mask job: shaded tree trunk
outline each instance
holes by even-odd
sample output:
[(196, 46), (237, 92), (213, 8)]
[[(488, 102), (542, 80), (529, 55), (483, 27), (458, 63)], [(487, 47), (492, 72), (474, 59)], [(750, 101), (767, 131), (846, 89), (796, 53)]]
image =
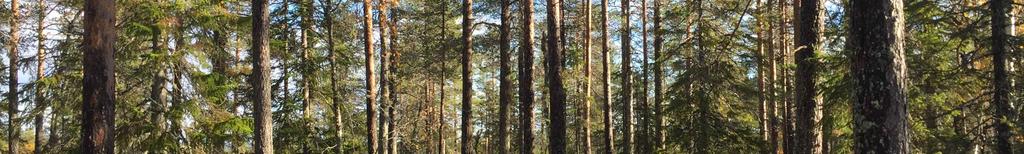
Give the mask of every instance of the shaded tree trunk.
[(664, 37), (663, 39), (664, 31), (661, 26), (662, 21), (661, 12), (662, 0), (654, 0), (653, 9), (653, 21), (654, 41), (653, 48), (654, 60), (653, 65), (654, 85), (654, 138), (656, 147), (655, 151), (665, 148), (664, 141), (665, 141), (664, 122), (662, 110), (662, 106), (664, 99), (662, 83), (664, 83), (662, 63), (663, 59), (662, 58), (661, 51), (663, 47)]
[(83, 60), (83, 89), (81, 142), (78, 149), (85, 153), (105, 153), (114, 154), (115, 118), (115, 89), (114, 60), (115, 44), (117, 40), (117, 34), (115, 22), (117, 6), (114, 0), (86, 0), (84, 10), (84, 32), (82, 48), (85, 56)]
[(604, 120), (604, 126), (605, 130), (604, 137), (604, 141), (607, 147), (604, 152), (606, 154), (611, 154), (615, 152), (614, 133), (614, 127), (612, 113), (613, 113), (610, 86), (611, 75), (610, 64), (611, 55), (609, 49), (609, 42), (610, 34), (608, 29), (609, 23), (609, 14), (608, 10), (609, 4), (609, 0), (602, 0), (602, 32), (602, 58), (603, 56), (602, 64), (603, 80), (604, 102), (603, 107), (605, 111), (603, 112)]
[(19, 153), (20, 141), (20, 120), (18, 113), (20, 101), (18, 99), (18, 60), (20, 59), (19, 55), (20, 37), (20, 19), (21, 17), (19, 4), (19, 0), (11, 0), (11, 6), (12, 14), (10, 25), (10, 49), (8, 52), (9, 63), (8, 68), (9, 74), (7, 100), (9, 106), (8, 109), (8, 152), (16, 154)]
[(634, 130), (633, 123), (634, 117), (633, 112), (633, 101), (632, 94), (633, 96), (632, 83), (632, 59), (631, 25), (629, 17), (630, 17), (630, 0), (621, 0), (621, 12), (622, 20), (621, 27), (622, 25), (621, 34), (621, 53), (622, 58), (621, 63), (622, 67), (620, 71), (622, 83), (621, 86), (622, 91), (621, 94), (623, 99), (622, 104), (624, 113), (623, 120), (624, 118), (623, 127), (625, 127), (624, 135), (625, 143), (625, 153), (630, 154), (634, 152), (635, 146), (633, 145), (634, 141)]
[(510, 59), (511, 52), (510, 47), (511, 35), (510, 37), (511, 23), (510, 0), (500, 0), (500, 18), (501, 22), (500, 29), (500, 47), (499, 61), (500, 65), (499, 82), (499, 114), (498, 135), (499, 153), (504, 154), (509, 152), (510, 148), (508, 129), (508, 120), (510, 105), (512, 98), (510, 75), (511, 72)]
[(519, 125), (520, 131), (520, 153), (525, 154), (529, 154), (533, 153), (533, 117), (534, 105), (533, 76), (534, 50), (533, 29), (534, 23), (533, 21), (534, 1), (520, 1), (523, 5), (521, 9), (522, 13), (522, 35), (521, 46), (518, 64), (519, 101), (520, 121)]
[(1011, 11), (1011, 0), (991, 0), (989, 3), (990, 11), (992, 11), (992, 34), (991, 38), (992, 44), (992, 54), (993, 76), (992, 87), (994, 92), (992, 98), (992, 107), (994, 112), (993, 116), (995, 119), (993, 122), (995, 142), (995, 153), (1008, 154), (1012, 153), (1011, 139), (1012, 133), (1009, 124), (1013, 119), (1011, 107), (1009, 103), (1010, 85), (1008, 78), (1006, 63), (1009, 40), (1009, 32), (1013, 30), (1009, 28), (1010, 23), (1008, 18), (1008, 12)]
[(817, 0), (801, 0), (795, 3), (795, 14), (797, 14), (795, 32), (797, 50), (795, 54), (795, 59), (797, 67), (795, 75), (795, 108), (796, 112), (794, 145), (793, 146), (796, 153), (823, 153), (823, 136), (821, 128), (822, 108), (822, 103), (820, 97), (817, 93), (816, 83), (819, 65), (817, 52), (822, 49), (825, 16), (824, 9), (824, 2)]
[(46, 53), (45, 48), (45, 44), (46, 38), (44, 34), (45, 26), (45, 19), (48, 14), (46, 12), (48, 7), (46, 5), (44, 0), (38, 0), (37, 24), (36, 30), (37, 38), (37, 56), (36, 54), (37, 63), (35, 91), (35, 109), (38, 113), (34, 114), (34, 145), (36, 146), (33, 153), (42, 154), (42, 149), (46, 149), (46, 147), (43, 138), (45, 131), (43, 120), (45, 120), (43, 116), (48, 105), (49, 104), (45, 102), (43, 89), (45, 85), (41, 82), (45, 76), (45, 57)]
[(907, 107), (907, 103), (904, 92), (906, 68), (903, 56), (903, 35), (902, 29), (904, 25), (902, 0), (853, 0), (848, 3), (849, 21), (850, 29), (847, 46), (853, 53), (851, 59), (852, 65), (851, 74), (854, 79), (855, 91), (853, 107), (854, 153), (910, 153)]
[(462, 40), (461, 62), (462, 64), (462, 107), (461, 146), (463, 154), (469, 154), (474, 153), (473, 143), (472, 106), (472, 81), (471, 77), (472, 71), (471, 57), (473, 45), (472, 39), (473, 27), (473, 7), (472, 9), (473, 0), (463, 0)]
[(546, 50), (544, 55), (545, 71), (545, 81), (550, 94), (549, 99), (549, 103), (550, 129), (548, 133), (549, 137), (549, 152), (554, 154), (565, 153), (567, 136), (566, 135), (566, 93), (561, 73), (563, 62), (563, 57), (561, 42), (562, 31), (561, 12), (561, 0), (547, 0), (547, 25)]
[(640, 25), (641, 29), (641, 44), (642, 48), (641, 57), (641, 69), (642, 73), (640, 74), (641, 80), (641, 89), (639, 97), (640, 110), (639, 121), (640, 130), (638, 135), (642, 139), (637, 143), (639, 146), (636, 153), (652, 153), (653, 148), (650, 129), (651, 119), (651, 115), (650, 106), (648, 98), (649, 84), (649, 66), (648, 37), (648, 30), (647, 26), (648, 22), (647, 17), (647, 0), (641, 0), (640, 15), (641, 21)]

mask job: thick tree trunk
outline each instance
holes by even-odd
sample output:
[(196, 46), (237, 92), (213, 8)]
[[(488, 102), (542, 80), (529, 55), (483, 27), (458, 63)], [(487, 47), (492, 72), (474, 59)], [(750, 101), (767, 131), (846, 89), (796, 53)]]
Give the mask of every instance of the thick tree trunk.
[(115, 44), (117, 40), (117, 34), (115, 22), (117, 6), (114, 0), (86, 0), (84, 10), (84, 32), (82, 48), (85, 56), (83, 60), (83, 83), (82, 122), (80, 152), (85, 153), (103, 153), (114, 154), (115, 118), (115, 91), (114, 60)]
[(518, 63), (519, 102), (520, 100), (519, 109), (520, 115), (519, 119), (520, 137), (520, 153), (525, 154), (529, 154), (533, 153), (533, 116), (534, 106), (533, 75), (534, 51), (533, 28), (534, 24), (532, 15), (533, 15), (534, 1), (520, 1), (523, 5), (521, 9), (522, 13), (522, 31), (521, 46)]
[(256, 153), (260, 154), (265, 153), (273, 153), (273, 142), (272, 135), (273, 131), (271, 115), (271, 108), (270, 77), (270, 56), (268, 46), (269, 42), (268, 37), (269, 13), (267, 10), (267, 2), (264, 0), (252, 0), (253, 14), (253, 24), (251, 48), (252, 50), (253, 72), (250, 76), (250, 83), (253, 87), (252, 98), (253, 103), (254, 133), (254, 142), (253, 146)]
[(7, 101), (9, 106), (8, 109), (8, 152), (17, 154), (20, 146), (20, 120), (18, 111), (20, 102), (18, 99), (18, 68), (19, 52), (18, 48), (20, 45), (20, 19), (21, 17), (19, 4), (19, 0), (11, 0), (11, 6), (12, 14), (10, 25), (10, 37), (9, 39), (10, 43), (8, 53), (9, 63), (8, 67), (9, 75), (8, 86)]
[(510, 80), (511, 67), (509, 63), (511, 54), (510, 45), (511, 38), (510, 34), (511, 28), (511, 13), (509, 0), (500, 0), (499, 4), (501, 7), (500, 18), (501, 22), (500, 29), (500, 50), (499, 61), (500, 65), (499, 82), (499, 108), (498, 141), (498, 152), (502, 154), (508, 153), (510, 149), (508, 130), (508, 122), (510, 106), (509, 106), (512, 100), (512, 84)]
[(993, 116), (995, 119), (993, 122), (995, 142), (995, 153), (1007, 154), (1012, 153), (1011, 139), (1012, 133), (1009, 124), (1013, 119), (1011, 107), (1009, 103), (1010, 85), (1008, 78), (1006, 63), (1009, 40), (1009, 34), (1013, 29), (1008, 28), (1010, 24), (1007, 12), (1012, 11), (1010, 0), (991, 0), (989, 4), (992, 15), (992, 34), (991, 38), (992, 44), (992, 54), (993, 76), (992, 87), (994, 92), (992, 99)]
[(622, 55), (621, 63), (622, 67), (620, 71), (622, 83), (621, 86), (622, 104), (624, 113), (623, 120), (623, 127), (625, 127), (624, 135), (625, 143), (625, 153), (630, 154), (634, 152), (635, 146), (633, 145), (634, 141), (634, 131), (633, 122), (634, 118), (633, 111), (633, 101), (632, 94), (633, 96), (632, 83), (632, 51), (630, 13), (630, 0), (621, 0), (621, 14), (622, 18), (621, 41), (621, 49)]
[(795, 31), (797, 50), (795, 54), (795, 59), (797, 67), (795, 78), (795, 108), (796, 112), (794, 146), (797, 153), (822, 153), (823, 139), (821, 128), (822, 108), (822, 103), (820, 97), (817, 93), (816, 83), (819, 64), (817, 56), (817, 52), (822, 49), (825, 16), (824, 11), (824, 2), (817, 0), (800, 0), (795, 5), (797, 17)]
[(373, 30), (371, 0), (363, 0), (364, 7), (363, 8), (364, 37), (365, 63), (365, 69), (367, 96), (367, 103), (365, 108), (367, 115), (366, 119), (367, 135), (366, 137), (368, 146), (367, 153), (372, 154), (377, 152), (378, 143), (376, 131), (377, 124), (376, 115), (377, 102), (376, 98), (377, 94), (376, 90), (377, 88), (375, 78), (374, 69), (375, 67), (373, 58), (374, 54), (373, 43)]
[(851, 74), (855, 82), (855, 91), (853, 107), (854, 121), (854, 153), (910, 153), (907, 103), (904, 92), (906, 69), (903, 56), (903, 4), (902, 0), (853, 0), (848, 3), (850, 31), (847, 39), (849, 50), (854, 52), (851, 58), (852, 65)]
[(603, 102), (604, 114), (603, 112), (605, 133), (604, 134), (604, 142), (606, 145), (605, 154), (610, 154), (615, 153), (614, 132), (614, 127), (612, 113), (613, 113), (610, 86), (611, 75), (610, 64), (611, 55), (609, 49), (609, 42), (610, 34), (608, 29), (609, 23), (609, 14), (608, 10), (609, 6), (609, 0), (602, 0), (602, 31), (601, 29), (602, 37), (602, 58), (603, 56), (602, 65), (603, 78), (604, 104)]
[(462, 43), (461, 59), (462, 67), (462, 107), (461, 146), (463, 154), (469, 154), (474, 153), (473, 141), (472, 108), (472, 81), (471, 77), (472, 71), (471, 57), (473, 45), (472, 39), (473, 27), (473, 7), (472, 9), (473, 0), (463, 0)]
[(545, 65), (545, 81), (550, 94), (549, 99), (549, 103), (550, 129), (548, 133), (549, 137), (549, 152), (554, 154), (565, 153), (567, 141), (566, 132), (566, 93), (561, 73), (563, 62), (563, 56), (560, 36), (562, 36), (561, 21), (561, 0), (547, 0), (547, 33), (546, 48), (544, 61)]
[(584, 104), (582, 109), (583, 111), (583, 119), (582, 123), (583, 127), (583, 149), (584, 154), (591, 154), (593, 145), (591, 137), (592, 131), (590, 124), (591, 124), (591, 114), (590, 114), (592, 99), (593, 101), (592, 92), (592, 86), (591, 82), (592, 72), (591, 64), (592, 54), (592, 44), (591, 42), (592, 38), (591, 34), (592, 30), (591, 0), (584, 0), (582, 5), (585, 18), (584, 29), (584, 38), (583, 42), (584, 52), (584, 60), (585, 66), (584, 70), (585, 78)]

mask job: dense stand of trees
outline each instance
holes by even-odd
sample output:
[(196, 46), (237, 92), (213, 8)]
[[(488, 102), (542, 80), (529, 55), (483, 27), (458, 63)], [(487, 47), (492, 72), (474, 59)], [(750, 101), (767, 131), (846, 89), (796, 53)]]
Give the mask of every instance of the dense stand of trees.
[(289, 153), (735, 153), (1022, 153), (1024, 74), (1017, 18), (1023, 10), (1019, 0), (848, 0), (702, 0), (680, 1), (652, 0), (484, 0), (228, 0), (206, 1), (124, 0), (12, 0), (0, 2), (0, 31), (7, 62), (0, 65), (5, 71), (5, 121), (1, 153)]

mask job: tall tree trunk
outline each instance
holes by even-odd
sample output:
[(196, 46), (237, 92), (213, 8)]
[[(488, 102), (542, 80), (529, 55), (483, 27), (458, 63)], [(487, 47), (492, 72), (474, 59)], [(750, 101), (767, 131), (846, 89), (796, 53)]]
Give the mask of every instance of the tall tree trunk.
[(664, 40), (663, 35), (664, 32), (661, 26), (662, 19), (661, 14), (661, 10), (662, 0), (654, 0), (653, 9), (653, 21), (654, 41), (653, 48), (654, 60), (653, 69), (654, 81), (653, 85), (654, 89), (654, 138), (656, 147), (655, 151), (665, 148), (664, 142), (665, 138), (664, 132), (664, 122), (662, 112), (662, 104), (664, 100), (662, 83), (664, 83), (663, 78), (662, 57), (661, 52)]
[(462, 40), (461, 62), (462, 64), (462, 107), (461, 146), (463, 154), (469, 154), (474, 153), (473, 143), (472, 100), (472, 81), (471, 77), (472, 71), (471, 57), (473, 45), (472, 39), (473, 27), (473, 7), (472, 9), (473, 0), (463, 0)]
[(504, 154), (508, 153), (510, 149), (508, 130), (508, 120), (510, 105), (512, 98), (510, 75), (511, 71), (510, 60), (511, 51), (510, 47), (511, 35), (510, 37), (511, 25), (511, 13), (509, 0), (500, 0), (499, 4), (501, 7), (500, 18), (501, 22), (500, 29), (500, 50), (499, 61), (500, 65), (499, 82), (499, 114), (498, 135), (499, 153)]
[(591, 114), (590, 114), (592, 99), (592, 86), (591, 82), (592, 70), (591, 66), (592, 52), (592, 35), (591, 37), (592, 27), (591, 0), (583, 0), (583, 10), (585, 18), (584, 29), (584, 38), (583, 42), (584, 52), (584, 60), (585, 66), (584, 70), (585, 78), (585, 91), (584, 104), (582, 109), (583, 111), (583, 133), (584, 140), (583, 149), (584, 154), (591, 154), (593, 145), (592, 146), (591, 136), (592, 132), (590, 124), (591, 124)]
[(622, 91), (621, 94), (623, 99), (622, 104), (625, 113), (624, 118), (623, 127), (625, 127), (624, 137), (625, 139), (625, 153), (630, 154), (634, 152), (635, 146), (633, 145), (634, 141), (633, 114), (633, 99), (632, 97), (633, 93), (631, 81), (632, 83), (632, 51), (630, 13), (630, 0), (621, 0), (621, 14), (622, 18), (621, 41), (621, 53), (622, 58), (621, 63), (622, 67), (620, 71), (622, 83), (621, 86)]
[(608, 29), (609, 23), (609, 14), (608, 10), (609, 6), (609, 0), (602, 0), (602, 23), (601, 27), (602, 39), (602, 64), (603, 80), (604, 102), (603, 107), (605, 111), (603, 112), (605, 133), (604, 134), (604, 141), (607, 147), (604, 152), (606, 154), (611, 154), (615, 152), (614, 133), (614, 127), (612, 113), (613, 113), (610, 86), (611, 75), (610, 68), (610, 63), (611, 55), (609, 49), (609, 40), (610, 34)]
[(1010, 85), (1008, 78), (1006, 63), (1009, 40), (1009, 34), (1013, 29), (1008, 28), (1010, 24), (1008, 14), (1012, 9), (1010, 0), (991, 0), (989, 3), (990, 11), (992, 11), (992, 34), (991, 38), (992, 44), (992, 53), (993, 77), (992, 86), (993, 90), (992, 105), (995, 119), (993, 122), (995, 142), (996, 142), (995, 149), (996, 153), (1007, 154), (1012, 153), (1011, 139), (1012, 133), (1009, 124), (1012, 120), (1011, 108), (1009, 103)]
[(795, 78), (795, 108), (796, 112), (794, 146), (797, 153), (823, 153), (823, 139), (821, 127), (822, 109), (822, 103), (820, 97), (817, 93), (816, 82), (819, 64), (817, 56), (817, 52), (822, 49), (825, 16), (824, 11), (824, 2), (817, 0), (799, 0), (795, 5), (797, 15), (795, 29), (797, 50), (795, 54), (795, 59), (797, 67)]
[(264, 0), (252, 0), (253, 14), (253, 25), (251, 46), (253, 58), (253, 72), (250, 76), (250, 83), (253, 87), (252, 98), (254, 110), (253, 109), (254, 127), (254, 145), (255, 153), (261, 154), (264, 153), (273, 153), (273, 142), (272, 135), (273, 131), (271, 115), (271, 103), (270, 80), (270, 57), (268, 46), (269, 42), (268, 37), (269, 13), (267, 10), (267, 2)]
[(851, 0), (848, 5), (850, 28), (847, 47), (853, 52), (851, 74), (854, 79), (855, 91), (853, 107), (854, 125), (854, 153), (910, 153), (907, 107), (907, 103), (904, 92), (906, 69), (903, 56), (903, 4), (902, 0)]
[(642, 48), (641, 57), (641, 67), (642, 71), (641, 76), (641, 89), (639, 98), (640, 109), (639, 122), (640, 130), (639, 135), (641, 139), (638, 143), (640, 146), (637, 153), (652, 153), (651, 148), (653, 150), (650, 129), (650, 113), (650, 107), (648, 99), (649, 83), (649, 66), (648, 68), (649, 60), (648, 43), (647, 14), (647, 0), (640, 0), (641, 2), (640, 14), (641, 22), (641, 44)]
[(391, 23), (388, 27), (388, 31), (390, 31), (390, 49), (389, 53), (390, 63), (387, 68), (391, 75), (387, 76), (389, 81), (387, 86), (390, 90), (388, 94), (391, 102), (391, 107), (388, 108), (387, 115), (389, 118), (388, 124), (391, 129), (389, 133), (389, 140), (387, 141), (388, 153), (393, 154), (397, 154), (397, 138), (395, 109), (400, 103), (397, 93), (398, 89), (396, 89), (398, 82), (398, 64), (400, 55), (397, 49), (394, 45), (398, 40), (398, 33), (397, 29), (398, 19), (394, 15), (390, 16)]
[(312, 70), (309, 64), (311, 60), (310, 58), (309, 33), (311, 29), (312, 19), (312, 13), (311, 8), (313, 4), (312, 0), (300, 0), (299, 4), (300, 10), (300, 36), (301, 61), (299, 66), (301, 78), (302, 117), (304, 134), (305, 135), (302, 147), (302, 153), (311, 153), (310, 145), (313, 145), (311, 140), (314, 136), (312, 119), (312, 101), (310, 97), (310, 94), (312, 86), (310, 86), (312, 75)]
[(377, 94), (376, 90), (377, 88), (375, 78), (374, 69), (375, 67), (373, 58), (374, 54), (373, 43), (373, 28), (372, 17), (371, 0), (363, 0), (364, 7), (363, 8), (364, 37), (365, 63), (365, 69), (367, 96), (367, 103), (365, 108), (367, 115), (366, 119), (367, 135), (366, 137), (368, 146), (367, 153), (372, 154), (377, 152), (378, 143), (376, 131), (377, 119), (376, 110), (377, 106), (377, 102), (376, 98)]
[(42, 154), (42, 149), (46, 148), (43, 138), (45, 131), (43, 120), (44, 120), (43, 114), (48, 106), (44, 99), (43, 92), (44, 86), (41, 82), (45, 76), (45, 57), (46, 53), (45, 48), (45, 44), (46, 38), (44, 34), (46, 13), (47, 7), (44, 0), (38, 0), (37, 24), (36, 32), (37, 36), (37, 56), (36, 54), (37, 63), (35, 91), (35, 109), (38, 113), (34, 114), (34, 135), (35, 133), (34, 142), (35, 148), (33, 151), (37, 154)]
[(80, 152), (85, 153), (103, 153), (114, 154), (115, 118), (115, 91), (114, 60), (115, 44), (117, 40), (117, 32), (115, 28), (115, 22), (117, 6), (114, 0), (86, 0), (84, 10), (84, 32), (82, 48), (85, 56), (83, 60), (83, 83), (82, 122)]
[(333, 123), (336, 130), (334, 132), (338, 145), (334, 145), (338, 149), (334, 152), (340, 153), (344, 153), (342, 145), (345, 142), (344, 137), (343, 118), (341, 110), (342, 98), (340, 98), (337, 83), (339, 75), (338, 74), (338, 65), (337, 67), (338, 59), (335, 49), (334, 34), (334, 13), (336, 9), (333, 1), (326, 0), (320, 2), (324, 7), (324, 26), (327, 36), (326, 35), (330, 70), (330, 88), (331, 92), (330, 96), (331, 102), (331, 109), (334, 115)]
[(388, 38), (391, 35), (387, 28), (389, 24), (387, 19), (389, 15), (387, 7), (388, 0), (378, 0), (377, 12), (379, 12), (378, 17), (380, 35), (379, 33), (380, 40), (381, 68), (380, 75), (382, 87), (380, 108), (382, 113), (378, 115), (380, 121), (379, 126), (380, 129), (378, 133), (381, 142), (380, 147), (378, 152), (384, 154), (388, 154), (389, 150), (388, 142), (390, 138), (391, 129), (388, 124), (390, 120), (389, 114), (386, 112), (391, 109), (393, 102), (390, 102), (392, 90), (390, 86), (391, 85), (391, 81), (389, 77), (391, 73), (389, 69), (391, 61), (389, 50), (392, 44)]
[(521, 46), (518, 64), (519, 101), (520, 121), (519, 125), (520, 131), (520, 153), (525, 154), (529, 154), (533, 153), (533, 116), (534, 106), (533, 75), (534, 51), (533, 28), (534, 24), (533, 17), (534, 1), (520, 1), (523, 5), (521, 9), (522, 13), (522, 31)]
[(20, 20), (21, 16), (20, 13), (19, 0), (12, 0), (11, 5), (12, 15), (10, 25), (10, 43), (8, 53), (9, 63), (8, 67), (9, 75), (7, 99), (9, 107), (8, 108), (8, 151), (15, 154), (19, 153), (20, 141), (20, 119), (18, 115), (19, 105), (20, 103), (18, 99), (18, 68), (19, 52), (18, 48), (20, 45)]
[(566, 135), (566, 93), (561, 73), (563, 62), (562, 44), (561, 39), (562, 34), (561, 23), (561, 0), (547, 0), (547, 33), (546, 48), (544, 61), (545, 65), (545, 81), (550, 94), (549, 99), (549, 103), (550, 129), (548, 133), (549, 137), (549, 152), (554, 154), (565, 153), (567, 136)]
[[(444, 154), (448, 151), (446, 149), (447, 147), (445, 139), (444, 129), (447, 123), (445, 121), (445, 109), (446, 93), (445, 89), (446, 81), (448, 76), (447, 71), (444, 70), (448, 68), (449, 53), (451, 49), (444, 45), (440, 50), (441, 64), (441, 76), (439, 84), (440, 88), (439, 112), (438, 121), (438, 146), (439, 154)], [(448, 11), (442, 11), (442, 22), (438, 22), (441, 28), (442, 36), (442, 44), (447, 45), (448, 39), (447, 23), (448, 19)], [(449, 8), (448, 3), (444, 3), (442, 8), (442, 10), (446, 10)]]

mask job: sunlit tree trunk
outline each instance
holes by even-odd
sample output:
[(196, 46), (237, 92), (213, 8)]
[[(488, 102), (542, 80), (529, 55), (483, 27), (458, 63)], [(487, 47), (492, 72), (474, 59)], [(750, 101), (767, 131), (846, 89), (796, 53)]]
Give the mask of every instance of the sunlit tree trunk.
[(609, 4), (609, 0), (602, 0), (602, 12), (601, 10), (602, 20), (601, 30), (602, 36), (602, 65), (603, 79), (604, 103), (603, 105), (604, 111), (603, 115), (604, 119), (604, 126), (605, 130), (604, 137), (604, 141), (607, 147), (604, 152), (606, 154), (611, 154), (615, 152), (614, 133), (614, 127), (612, 113), (613, 113), (610, 86), (611, 75), (610, 64), (611, 55), (609, 49), (609, 40), (610, 34), (608, 29), (609, 23), (609, 14), (608, 10)]
[(584, 104), (582, 109), (583, 111), (583, 122), (582, 120), (584, 142), (583, 146), (585, 154), (591, 154), (593, 145), (591, 138), (592, 130), (590, 125), (591, 123), (591, 114), (590, 114), (592, 99), (593, 101), (592, 92), (592, 85), (591, 81), (592, 75), (591, 61), (592, 57), (592, 38), (591, 34), (592, 30), (592, 25), (591, 0), (583, 0), (583, 12), (585, 17), (583, 42), (584, 52), (584, 60), (585, 66), (584, 71), (585, 79)]
[(366, 128), (367, 126), (367, 152), (370, 154), (377, 153), (378, 142), (376, 131), (377, 127), (376, 97), (376, 90), (377, 88), (375, 79), (374, 68), (375, 68), (374, 63), (373, 35), (372, 10), (370, 5), (372, 0), (363, 0), (363, 17), (364, 31), (363, 35), (364, 39), (365, 61), (365, 77), (367, 93), (367, 103), (365, 108), (367, 115), (366, 119), (367, 121)]
[(533, 29), (534, 23), (533, 21), (534, 1), (520, 1), (523, 5), (521, 9), (522, 13), (522, 31), (521, 46), (518, 63), (519, 102), (520, 100), (519, 109), (520, 115), (519, 119), (520, 137), (520, 153), (525, 154), (529, 154), (533, 153), (533, 117), (534, 105), (533, 76), (534, 50)]
[(35, 91), (34, 97), (35, 105), (35, 110), (39, 112), (39, 113), (34, 114), (34, 143), (35, 147), (33, 151), (37, 154), (41, 154), (46, 147), (43, 141), (43, 137), (45, 133), (44, 123), (43, 122), (44, 118), (43, 116), (48, 105), (49, 104), (45, 102), (43, 90), (45, 84), (41, 82), (45, 76), (45, 55), (46, 57), (45, 44), (46, 38), (44, 34), (45, 26), (45, 19), (48, 13), (46, 13), (48, 7), (46, 5), (44, 0), (38, 0), (37, 7), (37, 25), (36, 30), (37, 38), (37, 53), (36, 57), (37, 63)]
[[(115, 99), (114, 52), (117, 35), (115, 23), (117, 6), (114, 0), (86, 0), (84, 7), (84, 32), (82, 48), (84, 52), (83, 67), (83, 90), (81, 138), (79, 149), (81, 153), (103, 153), (114, 154), (115, 118)], [(254, 3), (261, 1), (255, 0)]]
[(13, 153), (19, 153), (20, 141), (20, 119), (18, 113), (20, 101), (18, 99), (18, 60), (20, 59), (19, 55), (20, 37), (20, 21), (21, 17), (19, 4), (19, 0), (11, 0), (11, 10), (12, 10), (10, 26), (10, 37), (9, 39), (10, 43), (8, 53), (9, 63), (8, 68), (9, 74), (7, 100), (9, 106), (8, 109), (8, 152)]
[(312, 18), (312, 0), (300, 0), (299, 4), (301, 20), (300, 25), (300, 35), (301, 61), (299, 66), (301, 75), (301, 82), (302, 118), (305, 135), (302, 147), (302, 153), (311, 153), (310, 145), (311, 147), (312, 143), (311, 139), (314, 137), (312, 118), (312, 105), (313, 103), (310, 96), (312, 86), (310, 86), (312, 75), (312, 69), (309, 65), (311, 62), (309, 40), (309, 31), (311, 30)]
[(853, 105), (854, 153), (910, 153), (910, 139), (907, 108), (908, 106), (904, 90), (906, 83), (906, 67), (903, 56), (904, 25), (902, 0), (851, 0), (848, 5), (850, 31), (847, 40), (847, 46), (853, 53), (851, 57), (851, 74), (854, 80), (855, 92)]

